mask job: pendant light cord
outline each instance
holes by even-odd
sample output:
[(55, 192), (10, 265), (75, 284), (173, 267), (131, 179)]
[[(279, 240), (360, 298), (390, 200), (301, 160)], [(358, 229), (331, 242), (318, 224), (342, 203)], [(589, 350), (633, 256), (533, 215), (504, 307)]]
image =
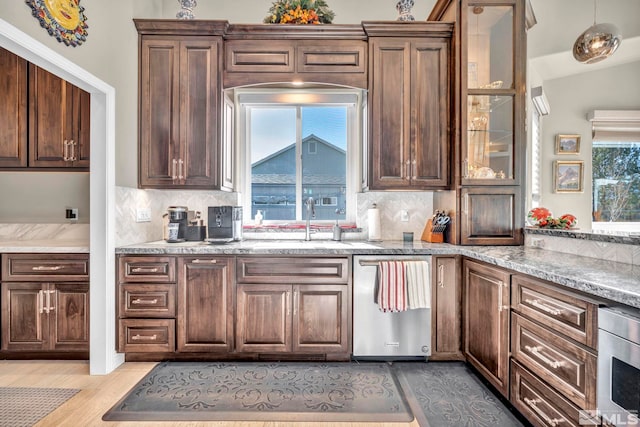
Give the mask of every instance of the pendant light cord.
[(596, 25), (597, 8), (597, 0), (594, 0), (594, 25)]

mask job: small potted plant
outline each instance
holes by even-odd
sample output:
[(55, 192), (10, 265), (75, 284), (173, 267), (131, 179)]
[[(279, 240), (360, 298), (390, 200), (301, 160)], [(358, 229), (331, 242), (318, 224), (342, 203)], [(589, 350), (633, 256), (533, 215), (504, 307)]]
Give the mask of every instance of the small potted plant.
[(324, 0), (279, 0), (274, 2), (269, 10), (269, 15), (264, 19), (264, 23), (287, 24), (331, 24), (335, 14), (330, 9)]

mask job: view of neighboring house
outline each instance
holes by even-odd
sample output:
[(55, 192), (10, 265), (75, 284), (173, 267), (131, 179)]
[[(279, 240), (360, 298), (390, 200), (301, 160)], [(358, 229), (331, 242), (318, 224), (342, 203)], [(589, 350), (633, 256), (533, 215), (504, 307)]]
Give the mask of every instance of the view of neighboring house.
[[(316, 204), (316, 219), (332, 220), (345, 218), (346, 196), (346, 152), (342, 149), (312, 134), (302, 139), (302, 202), (312, 196)], [(296, 173), (295, 169), (296, 143), (292, 144), (252, 164), (252, 207), (251, 216), (254, 217), (258, 210), (262, 211), (265, 220), (296, 220)], [(303, 215), (301, 219), (306, 218), (303, 205)]]

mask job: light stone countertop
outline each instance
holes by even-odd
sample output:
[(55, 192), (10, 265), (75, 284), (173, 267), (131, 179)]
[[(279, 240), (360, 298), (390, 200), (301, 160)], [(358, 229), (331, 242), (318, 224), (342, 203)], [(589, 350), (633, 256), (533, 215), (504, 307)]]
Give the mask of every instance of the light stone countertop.
[(640, 309), (640, 266), (567, 254), (535, 248), (516, 246), (459, 246), (447, 244), (433, 244), (422, 242), (405, 243), (401, 241), (369, 242), (363, 241), (352, 241), (334, 242), (330, 241), (262, 240), (247, 240), (221, 245), (217, 245), (200, 242), (168, 243), (162, 241), (136, 244), (116, 248), (116, 254), (159, 255), (165, 254), (174, 255), (337, 255), (461, 255), (562, 285), (585, 293), (617, 303), (625, 304)]
[(12, 241), (6, 240), (0, 240), (0, 253), (90, 253), (89, 242), (85, 240), (66, 240), (48, 239), (46, 240), (16, 240)]

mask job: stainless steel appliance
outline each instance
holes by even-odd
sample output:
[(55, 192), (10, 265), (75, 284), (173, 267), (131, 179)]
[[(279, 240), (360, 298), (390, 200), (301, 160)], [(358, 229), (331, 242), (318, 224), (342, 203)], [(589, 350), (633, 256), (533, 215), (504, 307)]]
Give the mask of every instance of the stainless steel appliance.
[(167, 242), (181, 242), (185, 240), (188, 223), (188, 216), (189, 212), (187, 206), (171, 206), (167, 208), (168, 221), (167, 228), (170, 230), (175, 229), (177, 223), (177, 234), (167, 231), (166, 238)]
[(238, 206), (210, 206), (208, 209), (208, 237), (207, 241), (213, 242), (218, 241), (237, 241), (242, 240), (242, 207)]
[(640, 409), (640, 311), (624, 307), (608, 307), (599, 309), (598, 318), (599, 327), (598, 344), (598, 385), (597, 390), (598, 412), (602, 419), (612, 425), (621, 426), (640, 425), (640, 421), (638, 416)]
[(431, 256), (420, 257), (398, 256), (353, 256), (353, 263), (353, 356), (363, 358), (397, 359), (412, 358), (427, 358), (431, 353), (431, 309), (415, 309), (402, 312), (381, 312), (374, 300), (374, 292), (378, 262), (386, 260), (426, 260), (431, 265)]

